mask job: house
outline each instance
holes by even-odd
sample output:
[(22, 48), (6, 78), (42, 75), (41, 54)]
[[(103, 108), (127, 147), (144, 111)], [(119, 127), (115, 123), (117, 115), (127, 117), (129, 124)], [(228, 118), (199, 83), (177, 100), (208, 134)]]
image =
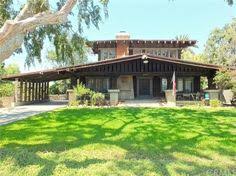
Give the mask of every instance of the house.
[(208, 89), (215, 89), (215, 85), (213, 81), (216, 72), (220, 67), (216, 65), (205, 64), (201, 63), (186, 61), (181, 59), (181, 51), (185, 48), (193, 46), (197, 43), (195, 40), (182, 41), (174, 40), (147, 40), (131, 39), (129, 34), (125, 32), (119, 32), (114, 40), (92, 41), (90, 44), (94, 53), (98, 56), (98, 61), (96, 62), (74, 66), (21, 74), (5, 77), (2, 79), (16, 81), (18, 85), (19, 90), (16, 95), (16, 100), (19, 102), (31, 102), (44, 100), (48, 98), (48, 90), (49, 86), (48, 82), (63, 79), (71, 79), (72, 86), (76, 86), (78, 82), (84, 83), (87, 87), (100, 92), (106, 92), (110, 89), (119, 89), (119, 99), (123, 100), (139, 98), (139, 99), (150, 98), (160, 98), (165, 96), (164, 92), (168, 89), (172, 89), (172, 85), (171, 81), (173, 73), (175, 72), (176, 76), (177, 91), (183, 93), (196, 93), (200, 91), (200, 78), (205, 76), (208, 80)]

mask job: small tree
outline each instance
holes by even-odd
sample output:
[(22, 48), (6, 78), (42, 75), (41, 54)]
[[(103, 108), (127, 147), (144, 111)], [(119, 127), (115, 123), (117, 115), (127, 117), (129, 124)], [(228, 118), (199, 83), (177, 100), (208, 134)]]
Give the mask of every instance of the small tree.
[(221, 90), (226, 89), (232, 89), (234, 84), (233, 85), (233, 81), (232, 76), (230, 71), (226, 69), (222, 69), (224, 70), (221, 70), (217, 72), (215, 78), (214, 76), (214, 81), (216, 84)]

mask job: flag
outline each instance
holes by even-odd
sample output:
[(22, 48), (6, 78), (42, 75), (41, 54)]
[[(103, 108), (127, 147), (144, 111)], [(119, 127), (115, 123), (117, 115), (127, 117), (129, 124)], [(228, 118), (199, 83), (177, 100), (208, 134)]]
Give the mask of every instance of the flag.
[(176, 81), (175, 70), (172, 77), (172, 81), (173, 85), (172, 83), (173, 87), (172, 86), (173, 93), (172, 91), (173, 96), (176, 96)]

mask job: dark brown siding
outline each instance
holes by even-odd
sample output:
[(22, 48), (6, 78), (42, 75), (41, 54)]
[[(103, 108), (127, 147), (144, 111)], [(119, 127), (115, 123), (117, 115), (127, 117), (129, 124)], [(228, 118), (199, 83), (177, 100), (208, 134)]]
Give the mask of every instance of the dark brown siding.
[(137, 77), (135, 76), (133, 76), (133, 85), (134, 93), (134, 97), (137, 97)]
[(195, 76), (194, 79), (194, 92), (199, 92), (200, 90), (200, 76)]
[(153, 96), (155, 97), (159, 97), (160, 96), (161, 88), (161, 78), (157, 76), (154, 76), (153, 79)]

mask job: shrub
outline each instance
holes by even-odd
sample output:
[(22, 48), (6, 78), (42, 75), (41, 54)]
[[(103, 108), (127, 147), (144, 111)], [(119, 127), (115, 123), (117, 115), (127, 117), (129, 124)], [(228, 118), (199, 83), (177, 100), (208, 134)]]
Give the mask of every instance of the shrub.
[(78, 99), (79, 103), (80, 104), (87, 106), (91, 105), (91, 104), (93, 105), (100, 106), (105, 104), (105, 95), (101, 93), (97, 93), (87, 88), (82, 84), (79, 84), (78, 86), (74, 88), (74, 91)]
[(232, 89), (233, 85), (232, 79), (232, 75), (231, 75), (230, 71), (226, 70), (221, 70), (217, 72), (215, 78), (214, 76), (214, 81), (216, 84), (221, 90), (226, 89)]
[(79, 99), (80, 100), (89, 100), (91, 97), (93, 93), (90, 89), (87, 88), (82, 84), (81, 83), (77, 85), (78, 86), (74, 88), (74, 93), (75, 91), (76, 95)]
[(95, 105), (100, 106), (105, 104), (105, 95), (101, 93), (94, 93), (92, 96), (92, 104)]
[(79, 102), (77, 101), (73, 101), (69, 103), (69, 106), (79, 106)]
[(14, 85), (11, 83), (0, 83), (0, 97), (9, 97), (14, 95)]
[(210, 102), (209, 102), (211, 107), (216, 108), (216, 107), (220, 107), (221, 106), (221, 102), (219, 100), (215, 99), (214, 100), (210, 100)]

